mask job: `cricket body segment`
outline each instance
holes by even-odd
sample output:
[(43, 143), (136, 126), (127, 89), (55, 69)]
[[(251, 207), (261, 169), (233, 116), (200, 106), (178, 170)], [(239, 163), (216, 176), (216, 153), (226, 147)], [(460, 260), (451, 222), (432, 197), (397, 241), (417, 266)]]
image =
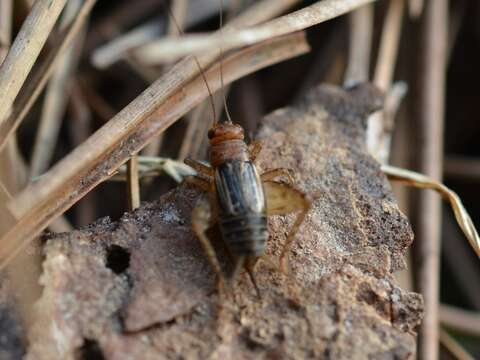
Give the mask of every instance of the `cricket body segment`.
[[(287, 271), (286, 259), (295, 235), (310, 207), (310, 201), (306, 195), (292, 186), (293, 179), (290, 171), (282, 168), (272, 169), (259, 175), (255, 165), (256, 156), (262, 150), (259, 142), (247, 145), (244, 140), (244, 133), (241, 126), (228, 121), (223, 123), (215, 122), (208, 134), (210, 146), (210, 166), (190, 159), (185, 159), (185, 163), (197, 171), (197, 175), (186, 179), (188, 183), (199, 188), (211, 196), (200, 198), (192, 214), (192, 227), (201, 244), (222, 285), (224, 276), (214, 249), (206, 234), (207, 229), (216, 223), (219, 225), (223, 240), (236, 262), (231, 278), (236, 275), (241, 267), (245, 267), (256, 287), (252, 271), (257, 260), (264, 255), (268, 238), (267, 215), (282, 215), (297, 212), (299, 213), (286, 239), (280, 258), (280, 267), (283, 272)], [(279, 178), (284, 178), (286, 182), (275, 181)]]

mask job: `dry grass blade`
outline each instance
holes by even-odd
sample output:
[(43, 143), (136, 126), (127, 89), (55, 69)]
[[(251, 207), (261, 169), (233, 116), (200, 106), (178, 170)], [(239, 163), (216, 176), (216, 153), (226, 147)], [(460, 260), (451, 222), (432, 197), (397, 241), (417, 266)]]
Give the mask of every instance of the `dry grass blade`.
[(3, 125), (20, 90), (52, 29), (67, 0), (37, 0), (21, 28), (0, 68), (0, 127)]
[[(389, 91), (391, 86), (397, 58), (401, 33), (405, 0), (391, 0), (388, 9), (382, 32), (379, 51), (373, 81), (376, 86), (385, 91)], [(387, 163), (390, 151), (390, 144), (392, 129), (388, 124), (389, 120), (383, 110), (371, 115), (368, 122), (367, 137), (367, 145), (370, 152), (382, 163)]]
[(276, 37), (299, 31), (349, 12), (363, 5), (370, 3), (376, 0), (325, 0), (257, 26), (246, 29), (231, 31), (226, 26), (224, 36), (217, 34), (195, 34), (172, 38), (166, 38), (141, 47), (133, 52), (143, 63), (152, 63), (169, 62), (190, 54), (197, 54), (201, 52), (213, 52), (218, 55), (220, 46), (226, 51), (245, 46)]
[[(36, 134), (32, 158), (30, 165), (30, 177), (34, 177), (39, 175), (45, 171), (48, 167), (52, 158), (61, 124), (62, 119), (65, 112), (69, 97), (72, 83), (71, 79), (79, 57), (78, 51), (83, 39), (83, 34), (81, 33), (60, 58), (58, 65), (47, 88), (39, 126)], [(65, 8), (60, 24), (61, 28), (66, 28), (74, 19), (82, 4), (81, 0), (70, 0)]]
[(441, 305), (439, 315), (441, 324), (445, 326), (463, 333), (472, 335), (476, 336), (480, 336), (480, 313), (466, 310), (446, 305)]
[(450, 155), (445, 158), (444, 171), (445, 175), (452, 177), (476, 181), (480, 180), (480, 160), (477, 158), (471, 158), (462, 156), (454, 155)]
[[(169, 13), (170, 17), (167, 30), (167, 36), (178, 36), (183, 33), (186, 10), (187, 10), (187, 1), (183, 0), (175, 0), (171, 2), (170, 9)], [(153, 156), (159, 155), (162, 146), (163, 140), (163, 134), (160, 134), (157, 138), (152, 141), (143, 151), (144, 155)], [(166, 68), (168, 69), (168, 65)]]
[(151, 41), (155, 38), (161, 35), (163, 26), (157, 21), (145, 24), (139, 27), (134, 29), (123, 35), (118, 37), (94, 50), (91, 57), (91, 61), (94, 66), (99, 69), (104, 69), (127, 56), (129, 50)]
[(128, 198), (129, 212), (139, 207), (141, 202), (140, 197), (139, 171), (138, 168), (138, 156), (134, 155), (127, 163), (127, 188)]
[[(415, 133), (418, 147), (415, 151), (417, 169), (428, 176), (438, 180), (442, 177), (442, 170), (444, 148), (443, 144), (445, 115), (446, 77), (446, 62), (448, 39), (449, 0), (430, 0), (425, 3), (425, 8), (421, 21), (417, 74), (416, 94), (415, 115), (416, 129)], [(419, 334), (419, 356), (425, 360), (436, 360), (438, 356), (438, 328), (438, 314), (440, 283), (440, 268), (441, 236), (442, 216), (440, 199), (430, 192), (422, 192), (416, 200), (415, 213), (412, 220), (416, 229), (416, 235), (419, 240), (415, 249), (417, 259), (416, 274), (417, 287), (424, 297), (425, 305), (425, 313)]]
[[(174, 82), (180, 75), (173, 71), (172, 79), (168, 77), (147, 90), (109, 122), (39, 179), (28, 187), (7, 206), (23, 216), (0, 241), (4, 244), (0, 249), (1, 267), (5, 266), (17, 254), (41, 231), (56, 217), (61, 214), (97, 185), (114, 174), (118, 167), (179, 118), (207, 97), (207, 91), (201, 76), (186, 85), (182, 81), (180, 86)], [(256, 70), (304, 53), (309, 50), (303, 34), (294, 34), (245, 49), (224, 60), (225, 83), (229, 83)], [(213, 91), (220, 89), (219, 76), (219, 67), (215, 66), (205, 74)], [(166, 81), (171, 89), (171, 95), (164, 99), (165, 92), (157, 92)]]
[(476, 254), (480, 257), (480, 239), (476, 229), (470, 217), (461, 200), (456, 193), (441, 183), (429, 177), (419, 173), (387, 165), (382, 165), (382, 171), (387, 175), (390, 180), (399, 181), (414, 187), (434, 190), (441, 194), (446, 199), (449, 201), (458, 224), (465, 235)]
[(409, 13), (412, 18), (416, 19), (420, 17), (423, 11), (424, 5), (424, 1), (426, 0), (409, 0)]
[[(19, 188), (19, 184), (18, 177), (16, 173), (17, 168), (16, 163), (19, 162), (18, 156), (19, 156), (15, 137), (12, 137), (7, 146), (3, 151), (0, 151), (0, 182), (11, 192), (16, 192)], [(5, 0), (0, 2), (0, 63), (3, 61), (9, 50), (11, 41), (13, 9), (13, 5), (11, 0)]]
[(463, 360), (474, 360), (474, 357), (467, 352), (445, 329), (439, 328), (439, 336), (441, 344), (456, 358), (454, 359)]
[(82, 28), (96, 0), (85, 0), (78, 14), (70, 27), (60, 34), (53, 41), (56, 45), (35, 69), (29, 80), (22, 90), (18, 98), (15, 102), (11, 114), (3, 121), (0, 120), (0, 150), (2, 149), (10, 135), (13, 133), (27, 114), (42, 91), (53, 72), (59, 59), (61, 59), (61, 55), (68, 47)]
[(380, 89), (387, 90), (392, 82), (393, 74), (395, 69), (395, 65), (398, 57), (398, 50), (401, 33), (403, 16), (404, 10), (405, 0), (391, 0), (389, 6), (388, 10), (382, 31), (379, 53), (374, 76), (374, 84), (378, 86)]
[(349, 61), (346, 72), (344, 83), (346, 87), (349, 87), (359, 83), (367, 81), (369, 76), (371, 48), (373, 25), (374, 10), (372, 5), (366, 5), (350, 14), (349, 57)]

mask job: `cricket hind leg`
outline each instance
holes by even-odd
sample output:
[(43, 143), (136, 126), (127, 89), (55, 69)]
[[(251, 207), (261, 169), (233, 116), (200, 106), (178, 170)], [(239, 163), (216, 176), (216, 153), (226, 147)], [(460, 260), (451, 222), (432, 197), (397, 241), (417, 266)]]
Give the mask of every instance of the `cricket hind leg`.
[(284, 215), (299, 212), (288, 234), (281, 253), (280, 256), (280, 270), (284, 273), (288, 273), (289, 271), (288, 255), (296, 234), (300, 226), (303, 222), (311, 206), (311, 201), (306, 194), (288, 184), (281, 183), (270, 181), (265, 181), (264, 184), (267, 206), (267, 215)]
[(265, 171), (260, 177), (263, 182), (269, 181), (273, 181), (278, 178), (283, 178), (287, 180), (286, 183), (290, 185), (293, 185), (294, 181), (293, 172), (291, 169), (283, 168), (275, 168), (277, 169), (273, 169)]

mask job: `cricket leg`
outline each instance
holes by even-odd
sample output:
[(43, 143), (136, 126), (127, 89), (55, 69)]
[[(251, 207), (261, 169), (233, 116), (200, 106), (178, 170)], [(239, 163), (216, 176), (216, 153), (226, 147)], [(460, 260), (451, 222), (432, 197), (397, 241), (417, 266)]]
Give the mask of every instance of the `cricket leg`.
[(258, 259), (258, 257), (250, 256), (248, 258), (247, 256), (244, 266), (246, 271), (255, 289), (257, 295), (260, 300), (261, 298), (261, 294), (257, 283), (254, 274), (254, 269)]
[(303, 222), (311, 206), (311, 202), (307, 195), (295, 188), (289, 185), (270, 181), (263, 182), (267, 201), (267, 214), (272, 215), (285, 215), (295, 212), (299, 212), (288, 234), (280, 256), (280, 267), (282, 272), (287, 273), (289, 269), (288, 256), (290, 249), (296, 234), (300, 226)]
[(248, 149), (250, 156), (250, 160), (254, 163), (258, 155), (261, 151), (262, 149), (262, 145), (260, 141), (253, 141), (249, 144)]
[(209, 178), (213, 177), (214, 173), (214, 172), (213, 168), (208, 165), (192, 159), (190, 158), (184, 158), (184, 163), (192, 168), (200, 175), (202, 175)]
[(192, 212), (192, 227), (194, 232), (200, 241), (204, 251), (208, 259), (218, 278), (218, 283), (220, 290), (224, 288), (225, 280), (216, 253), (211, 243), (206, 234), (206, 232), (211, 223), (212, 208), (210, 203), (206, 197), (202, 196), (198, 201)]
[(211, 191), (211, 183), (207, 180), (202, 178), (195, 175), (190, 175), (192, 176), (186, 176), (184, 179), (185, 182), (190, 185), (197, 188), (202, 191), (208, 193)]
[(277, 169), (272, 169), (265, 172), (260, 176), (262, 181), (264, 182), (268, 181), (272, 181), (277, 178), (281, 177), (287, 180), (286, 183), (292, 185), (294, 184), (293, 172), (291, 169), (283, 168), (275, 168)]

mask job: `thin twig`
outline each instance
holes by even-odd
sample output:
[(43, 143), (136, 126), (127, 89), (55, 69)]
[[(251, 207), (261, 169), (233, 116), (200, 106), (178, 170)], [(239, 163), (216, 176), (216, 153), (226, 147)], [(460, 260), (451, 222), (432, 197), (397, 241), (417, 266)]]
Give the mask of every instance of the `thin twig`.
[(373, 18), (374, 14), (373, 5), (366, 5), (349, 14), (350, 29), (349, 34), (349, 60), (345, 76), (344, 83), (346, 87), (349, 87), (368, 80), (369, 76), (370, 63), (371, 47), (373, 27)]
[(57, 63), (61, 57), (60, 56), (68, 47), (82, 28), (96, 0), (85, 0), (76, 18), (70, 27), (56, 36), (53, 42), (56, 44), (45, 58), (36, 66), (35, 71), (30, 75), (29, 80), (23, 88), (15, 102), (11, 114), (2, 122), (0, 118), (0, 150), (2, 149), (10, 135), (15, 131), (29, 111), (47, 83), (54, 70)]
[(138, 155), (133, 155), (131, 159), (127, 163), (127, 186), (128, 200), (129, 212), (139, 207), (141, 202), (140, 197), (140, 189), (138, 167)]
[(65, 4), (66, 0), (37, 0), (21, 28), (0, 68), (0, 127), (4, 124), (8, 116), (12, 106), (18, 94), (53, 27)]
[[(414, 94), (417, 100), (416, 107), (416, 141), (418, 148), (415, 155), (418, 160), (418, 171), (438, 181), (442, 178), (445, 94), (446, 72), (446, 61), (448, 42), (448, 0), (427, 0), (425, 4), (420, 37), (418, 79), (418, 93)], [(419, 354), (423, 360), (438, 359), (438, 321), (441, 229), (441, 202), (433, 193), (423, 192), (417, 198), (418, 203), (414, 206), (416, 213), (413, 221), (417, 240), (415, 250), (417, 288), (424, 297), (425, 305), (425, 313), (423, 322), (420, 329)]]
[(409, 14), (411, 18), (415, 19), (419, 18), (422, 14), (424, 6), (424, 0), (409, 0)]
[(459, 230), (455, 218), (451, 216), (450, 212), (442, 206), (442, 215), (443, 221), (442, 230), (445, 234), (441, 237), (448, 241), (442, 241), (442, 253), (444, 257), (442, 261), (442, 267), (448, 268), (451, 278), (449, 283), (455, 283), (462, 297), (462, 302), (476, 310), (480, 310), (480, 287), (471, 285), (480, 283), (480, 273), (478, 270), (478, 261), (476, 257), (471, 255), (471, 246), (464, 241), (463, 233)]
[[(0, 151), (0, 181), (10, 192), (14, 193), (19, 189), (16, 177), (16, 166), (18, 151), (15, 137), (12, 137), (7, 147), (2, 151)], [(11, 42), (12, 31), (11, 26), (13, 15), (13, 5), (11, 0), (5, 0), (0, 2), (0, 63), (3, 61), (9, 50)]]
[[(60, 58), (57, 66), (47, 87), (39, 125), (36, 135), (30, 166), (30, 177), (36, 177), (45, 171), (48, 167), (53, 156), (54, 151), (63, 116), (65, 112), (71, 89), (71, 78), (76, 67), (79, 56), (79, 51), (83, 38), (83, 34), (79, 32), (79, 35)], [(65, 8), (60, 24), (61, 28), (66, 28), (74, 18), (82, 5), (82, 1), (78, 0), (70, 0)]]
[[(87, 139), (91, 133), (92, 114), (78, 81), (76, 81), (73, 87), (70, 105), (70, 112), (73, 120), (68, 122), (70, 134), (71, 134), (73, 148), (77, 147)], [(95, 192), (91, 192), (77, 203), (75, 208), (76, 212), (76, 216), (75, 218), (77, 226), (82, 226), (92, 223), (96, 218), (96, 196)]]
[(476, 158), (471, 158), (463, 156), (455, 155), (448, 155), (445, 159), (444, 174), (448, 177), (463, 179), (473, 181), (480, 181), (480, 160)]
[(461, 360), (474, 360), (474, 357), (467, 352), (445, 329), (439, 328), (439, 338), (441, 343), (456, 359)]
[[(374, 84), (381, 89), (386, 92), (390, 89), (397, 59), (400, 38), (401, 34), (405, 0), (391, 0), (387, 12), (382, 31), (379, 52), (376, 64), (373, 80)], [(388, 129), (389, 126), (382, 110), (371, 115), (368, 120), (367, 139), (367, 146), (371, 154), (375, 156), (381, 163), (387, 163), (389, 158), (391, 137), (392, 129)]]
[[(166, 32), (164, 18), (159, 18), (142, 24), (123, 34), (120, 34), (109, 41), (104, 43), (97, 48), (93, 50), (91, 58), (92, 64), (99, 69), (103, 69), (108, 67), (120, 60), (127, 58), (131, 50), (155, 40), (162, 34)], [(218, 13), (218, 0), (204, 0), (202, 1), (197, 0), (189, 2), (185, 20), (178, 21), (185, 24), (184, 28), (195, 26)], [(173, 7), (174, 14), (182, 9), (177, 10)], [(232, 8), (232, 4), (228, 4), (228, 9)], [(172, 22), (168, 25), (174, 25)]]
[(441, 324), (447, 327), (460, 332), (478, 337), (480, 336), (480, 313), (466, 310), (443, 304), (440, 307), (440, 311), (439, 316)]
[[(206, 98), (207, 91), (203, 79), (199, 77), (187, 84), (180, 80), (182, 75), (195, 73), (195, 64), (189, 58), (172, 69), (169, 75), (155, 83), (108, 123), (98, 130), (85, 142), (68, 155), (8, 204), (9, 208), (22, 215), (20, 219), (0, 241), (3, 245), (0, 249), (0, 267), (4, 266), (24, 248), (32, 238), (45, 228), (52, 219), (62, 213), (97, 185), (112, 175), (120, 165), (126, 161), (132, 153), (138, 152), (149, 141)], [(283, 38), (277, 39), (245, 49), (226, 59), (224, 64), (225, 82), (229, 83), (247, 74), (274, 63), (302, 54), (309, 50), (303, 34), (296, 34)], [(218, 79), (219, 69), (217, 65), (206, 73), (211, 88), (217, 91), (220, 86)], [(166, 85), (168, 91), (159, 91)]]
[(144, 24), (118, 37), (94, 50), (91, 56), (91, 61), (94, 66), (99, 69), (105, 69), (128, 55), (128, 51), (141, 45), (148, 43), (162, 34), (164, 30), (165, 25), (161, 18)]
[[(167, 30), (167, 36), (178, 36), (183, 33), (184, 24), (185, 16), (187, 8), (187, 1), (183, 0), (175, 0), (171, 2), (171, 7), (169, 13), (170, 17)], [(143, 153), (148, 156), (154, 156), (159, 155), (160, 151), (163, 141), (163, 134), (161, 134), (156, 138), (144, 149)]]
[(134, 53), (142, 62), (155, 64), (167, 61), (173, 61), (183, 56), (207, 52), (212, 52), (218, 55), (221, 47), (225, 52), (240, 47), (254, 44), (258, 42), (302, 30), (342, 15), (376, 0), (324, 0), (291, 13), (251, 28), (231, 31), (226, 27), (224, 37), (219, 34), (196, 34), (188, 35), (178, 38), (167, 38), (153, 42), (138, 49)]

